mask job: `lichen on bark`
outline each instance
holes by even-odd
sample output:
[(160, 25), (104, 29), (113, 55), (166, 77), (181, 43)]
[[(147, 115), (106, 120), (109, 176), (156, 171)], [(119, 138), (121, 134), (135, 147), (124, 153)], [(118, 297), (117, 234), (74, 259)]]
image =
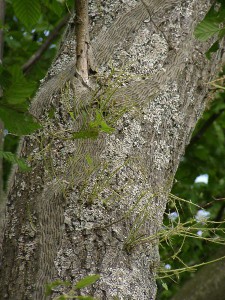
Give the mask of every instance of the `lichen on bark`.
[[(155, 272), (159, 262), (157, 233), (161, 228), (168, 195), (176, 169), (195, 125), (204, 109), (207, 86), (203, 83), (210, 80), (220, 59), (208, 63), (203, 54), (209, 45), (201, 45), (193, 38), (193, 28), (210, 6), (210, 1), (204, 0), (145, 1), (145, 5), (140, 1), (89, 1), (91, 45), (98, 73), (91, 78), (91, 84), (88, 88), (75, 75), (76, 58), (74, 35), (69, 24), (64, 43), (57, 58), (48, 74), (31, 106), (31, 111), (43, 123), (43, 128), (32, 136), (24, 138), (21, 148), (22, 155), (30, 155), (32, 172), (28, 174), (16, 173), (9, 196), (7, 221), (3, 253), (3, 268), (5, 276), (1, 278), (1, 298), (26, 299), (45, 299), (45, 284), (58, 278), (74, 283), (87, 274), (96, 273), (101, 274), (101, 279), (86, 292), (100, 299), (154, 299), (156, 294)], [(104, 118), (124, 109), (124, 113), (113, 123), (114, 131), (109, 135), (99, 129), (97, 139), (74, 139), (73, 134), (82, 130), (84, 125), (94, 121), (100, 104), (100, 99), (111, 104), (101, 113)], [(111, 93), (108, 78), (117, 84), (117, 74), (125, 74), (121, 84)], [(53, 110), (54, 118), (49, 117), (49, 109)], [(148, 242), (143, 243), (142, 238), (148, 238)]]

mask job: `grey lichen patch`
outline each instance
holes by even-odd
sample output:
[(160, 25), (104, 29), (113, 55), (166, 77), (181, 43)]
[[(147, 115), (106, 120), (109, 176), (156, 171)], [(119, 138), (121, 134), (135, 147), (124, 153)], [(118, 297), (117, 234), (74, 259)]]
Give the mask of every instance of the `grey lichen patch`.
[(76, 43), (75, 40), (67, 40), (69, 41), (65, 41), (64, 48), (63, 52), (60, 55), (60, 59), (57, 59), (53, 66), (52, 67), (49, 73), (50, 76), (56, 75), (57, 74), (66, 68), (69, 63), (71, 63), (71, 61), (75, 60), (76, 55), (75, 57), (76, 50), (75, 52), (76, 47)]
[(75, 54), (76, 44), (75, 40), (71, 39), (65, 41), (63, 50), (58, 58), (52, 65), (46, 76), (42, 79), (40, 81), (41, 85), (40, 90), (44, 83), (46, 83), (49, 79), (49, 77), (53, 77), (58, 74), (60, 73), (67, 68), (70, 64), (72, 63), (70, 62), (75, 60)]
[[(127, 269), (123, 266), (115, 268), (109, 267), (108, 272), (103, 274), (102, 279), (102, 289), (106, 289), (110, 291), (111, 298), (119, 296), (119, 299), (135, 299), (139, 300), (146, 299), (149, 292), (149, 284), (147, 278), (140, 278), (140, 271), (138, 267), (134, 266), (131, 271)], [(146, 295), (146, 298), (143, 298), (143, 295)], [(148, 263), (144, 266), (146, 267)]]
[(152, 34), (152, 30), (145, 24), (135, 34), (135, 38), (133, 42), (131, 47), (124, 47), (124, 42), (122, 46), (117, 48), (117, 51), (115, 51), (113, 59), (115, 67), (125, 69), (125, 71), (130, 73), (131, 77), (133, 74), (133, 79), (139, 80), (144, 78), (137, 75), (143, 75), (147, 76), (155, 73), (161, 69), (165, 60), (167, 56), (168, 50), (168, 46), (163, 36), (158, 33)]
[[(74, 197), (75, 193), (72, 193), (69, 203), (65, 211), (65, 220), (67, 220), (68, 230), (75, 231), (89, 230), (94, 228), (99, 227), (106, 225), (107, 221), (105, 217), (107, 214), (107, 210), (106, 208), (101, 201), (95, 202), (94, 205), (87, 205), (84, 198), (84, 200), (79, 197)], [(79, 201), (84, 202), (83, 205)], [(68, 219), (69, 221), (70, 219), (69, 224), (68, 223)]]
[(93, 34), (98, 30), (102, 29), (105, 30), (110, 26), (115, 19), (121, 12), (125, 12), (134, 7), (138, 2), (137, 0), (111, 0), (107, 1), (103, 0), (89, 0), (89, 9), (90, 23), (92, 30), (92, 34)]
[(10, 239), (11, 239), (15, 238), (16, 234), (16, 231), (18, 222), (18, 218), (15, 213), (14, 209), (14, 205), (11, 205), (9, 209), (8, 208), (9, 213), (10, 211), (12, 215), (11, 224), (10, 223), (11, 227), (11, 231), (7, 233), (6, 232), (6, 236)]
[[(173, 148), (168, 141), (168, 137), (175, 140), (179, 137), (179, 133), (183, 125), (184, 121), (184, 117), (181, 112), (181, 105), (179, 91), (176, 83), (172, 83), (166, 87), (164, 91), (159, 94), (156, 98), (149, 103), (149, 106), (143, 109), (143, 119), (148, 121), (151, 127), (154, 128), (154, 131), (158, 138), (154, 140), (153, 144), (150, 146), (149, 150), (152, 156), (152, 163), (156, 168), (158, 170), (162, 170), (165, 166), (169, 165)], [(166, 137), (164, 136), (166, 131)]]
[(104, 76), (108, 76), (112, 71), (119, 74), (119, 79), (122, 85), (126, 85), (131, 83), (134, 81), (139, 81), (148, 78), (152, 78), (153, 75), (159, 71), (163, 70), (163, 66), (168, 54), (168, 45), (163, 36), (158, 33), (152, 34), (148, 27), (145, 23), (135, 34), (134, 42), (132, 39), (132, 46), (130, 46), (129, 40), (122, 43), (117, 48), (109, 64), (102, 66), (99, 70), (99, 75), (104, 74)]
[(140, 121), (135, 120), (133, 117), (131, 118), (132, 112), (128, 113), (125, 113), (121, 120), (118, 121), (117, 126), (117, 130), (121, 131), (122, 136), (113, 134), (106, 137), (106, 145), (105, 150), (101, 153), (102, 160), (105, 157), (113, 157), (114, 159), (113, 164), (114, 168), (118, 168), (121, 164), (121, 162), (126, 160), (129, 156), (133, 147), (141, 147), (145, 142), (141, 136), (141, 129)]
[[(172, 13), (170, 17), (163, 20), (161, 28), (165, 34), (171, 42), (171, 44), (175, 49), (179, 49), (180, 45), (185, 41), (187, 37), (194, 29), (201, 17), (207, 12), (208, 8), (208, 3), (202, 3), (198, 1), (180, 1), (174, 8)], [(201, 12), (199, 15), (199, 10)]]

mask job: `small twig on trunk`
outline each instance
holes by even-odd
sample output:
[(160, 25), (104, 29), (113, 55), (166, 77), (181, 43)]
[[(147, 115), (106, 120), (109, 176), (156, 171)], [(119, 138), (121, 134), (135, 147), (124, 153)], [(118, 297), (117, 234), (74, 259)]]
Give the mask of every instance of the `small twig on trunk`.
[(76, 67), (77, 71), (86, 83), (88, 83), (88, 57), (89, 37), (89, 32), (88, 28), (89, 24), (88, 13), (88, 0), (75, 0), (76, 20)]
[(59, 35), (60, 31), (65, 25), (67, 22), (69, 18), (69, 14), (65, 16), (54, 29), (50, 34), (43, 44), (41, 46), (30, 58), (22, 67), (22, 71), (25, 73), (30, 70), (31, 67), (40, 59), (43, 54), (48, 48), (53, 40)]

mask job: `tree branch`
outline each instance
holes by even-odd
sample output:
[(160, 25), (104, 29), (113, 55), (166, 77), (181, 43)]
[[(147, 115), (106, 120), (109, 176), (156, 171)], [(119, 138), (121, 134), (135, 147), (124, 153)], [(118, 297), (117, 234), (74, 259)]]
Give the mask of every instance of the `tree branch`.
[(219, 112), (214, 114), (207, 120), (206, 121), (197, 133), (193, 136), (189, 145), (189, 146), (194, 144), (199, 141), (199, 139), (203, 136), (205, 132), (213, 123), (225, 110), (225, 109), (221, 109)]
[(85, 82), (88, 82), (88, 57), (89, 37), (89, 32), (88, 28), (89, 24), (88, 13), (88, 0), (75, 0), (76, 20), (76, 67), (77, 71), (81, 76)]
[(29, 71), (32, 66), (40, 59), (43, 54), (47, 49), (50, 45), (53, 40), (59, 35), (60, 31), (65, 25), (67, 22), (69, 18), (69, 14), (67, 14), (59, 23), (50, 34), (46, 40), (41, 46), (30, 58), (22, 67), (22, 71), (25, 73)]

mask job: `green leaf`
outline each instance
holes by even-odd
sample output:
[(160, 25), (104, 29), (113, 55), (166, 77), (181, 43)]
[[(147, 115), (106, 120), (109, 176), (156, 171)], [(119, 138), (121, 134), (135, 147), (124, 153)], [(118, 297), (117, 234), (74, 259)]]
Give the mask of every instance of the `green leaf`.
[(41, 15), (41, 10), (40, 1), (38, 0), (13, 0), (13, 8), (16, 15), (20, 20), (28, 29), (32, 29), (32, 28), (38, 21)]
[(102, 114), (101, 116), (100, 112), (96, 111), (96, 115), (95, 120), (89, 123), (89, 126), (93, 128), (98, 128), (100, 126), (101, 122), (103, 119)]
[(17, 40), (11, 37), (12, 36), (7, 36), (6, 34), (5, 41), (8, 47), (14, 50), (17, 49), (21, 48), (21, 43)]
[(168, 287), (166, 283), (164, 282), (162, 282), (162, 287), (166, 290), (168, 290)]
[(224, 27), (221, 29), (220, 30), (218, 35), (219, 39), (222, 39), (225, 35), (225, 27)]
[(221, 128), (217, 122), (214, 122), (213, 125), (214, 131), (215, 129), (215, 134), (217, 135), (218, 141), (220, 145), (224, 145), (224, 143), (225, 137), (223, 128)]
[(106, 122), (104, 119), (104, 118), (100, 112), (96, 111), (96, 117), (94, 121), (89, 123), (89, 126), (92, 128), (97, 128), (99, 129), (100, 127), (101, 131), (102, 131), (106, 133), (112, 133), (114, 130), (114, 128), (110, 127)]
[(96, 299), (90, 296), (74, 296), (75, 299), (86, 300), (94, 300)]
[(205, 20), (216, 22), (216, 19), (218, 15), (218, 11), (219, 10), (215, 9), (215, 4), (213, 4), (205, 16), (204, 19)]
[[(52, 294), (52, 290), (57, 287), (62, 285), (63, 286), (70, 286), (71, 284), (70, 282), (66, 281), (57, 280), (55, 281), (50, 283), (46, 285), (46, 289), (45, 292), (46, 296), (48, 296)], [(65, 299), (67, 298), (62, 298)]]
[(101, 126), (101, 130), (106, 133), (110, 133), (109, 134), (113, 132), (115, 129), (112, 127), (111, 127), (103, 120), (100, 125)]
[(85, 139), (89, 138), (96, 139), (98, 136), (99, 135), (99, 131), (97, 129), (93, 128), (94, 129), (89, 129), (85, 131), (81, 131), (73, 133), (73, 136), (72, 134), (73, 139)]
[(26, 82), (20, 81), (22, 82), (16, 82), (14, 83), (5, 91), (4, 96), (4, 100), (8, 103), (13, 105), (14, 104), (20, 104), (24, 102), (32, 95), (36, 88), (36, 83), (34, 82)]
[(65, 300), (69, 298), (65, 295), (62, 295), (56, 298), (58, 300)]
[(91, 154), (87, 154), (85, 157), (87, 162), (89, 166), (93, 166), (93, 160), (91, 156), (89, 155)]
[(60, 1), (54, 0), (53, 1), (52, 3), (45, 0), (43, 2), (43, 4), (47, 7), (59, 17), (61, 17), (63, 12), (64, 12), (63, 7), (63, 3), (60, 3)]
[(0, 106), (0, 118), (4, 123), (5, 127), (9, 132), (10, 133), (17, 135), (26, 135), (31, 133), (40, 128), (41, 128), (40, 124), (34, 121), (33, 117), (30, 115), (26, 113), (19, 112), (11, 108), (3, 106)]
[(216, 21), (221, 23), (224, 22), (225, 16), (225, 6), (223, 5), (221, 5), (216, 18)]
[(207, 51), (205, 54), (208, 60), (209, 59), (210, 61), (211, 57), (211, 53), (216, 52), (219, 48), (219, 41), (217, 40)]
[(4, 87), (2, 88), (7, 89), (9, 85), (10, 85), (12, 80), (12, 76), (9, 71), (1, 66), (1, 63), (0, 66), (0, 79), (1, 87)]
[(96, 275), (91, 275), (87, 276), (79, 281), (75, 286), (76, 289), (81, 289), (93, 284), (98, 280), (100, 279), (100, 275), (94, 274)]
[(15, 82), (15, 81), (18, 82), (24, 81), (26, 80), (23, 73), (20, 65), (15, 65), (15, 64), (7, 68), (8, 72), (10, 73), (12, 77), (12, 81)]
[(74, 112), (73, 111), (69, 111), (69, 114), (73, 121), (74, 119), (75, 121)]
[(18, 157), (14, 154), (11, 152), (4, 151), (0, 150), (0, 157), (3, 158), (13, 164), (17, 164), (20, 169), (20, 170), (24, 171), (28, 171), (32, 169), (26, 164), (26, 163), (24, 159)]
[(220, 30), (219, 26), (218, 24), (214, 24), (211, 20), (204, 19), (203, 21), (199, 23), (195, 29), (194, 33), (195, 37), (201, 41), (205, 41), (207, 40), (215, 34), (219, 32)]
[(55, 114), (55, 108), (51, 108), (49, 111), (48, 116), (50, 119), (53, 119)]

